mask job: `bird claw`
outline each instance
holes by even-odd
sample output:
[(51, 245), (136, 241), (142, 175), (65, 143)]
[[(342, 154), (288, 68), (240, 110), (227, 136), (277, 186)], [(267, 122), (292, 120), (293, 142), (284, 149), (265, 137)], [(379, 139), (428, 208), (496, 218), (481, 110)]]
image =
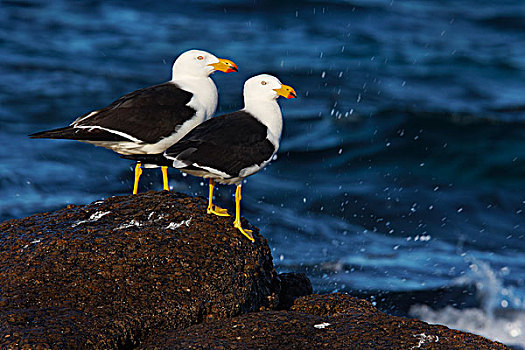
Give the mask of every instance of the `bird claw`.
[(227, 211), (227, 209), (224, 209), (214, 205), (212, 207), (208, 207), (207, 209), (207, 213), (210, 214), (214, 214), (218, 216), (230, 216)]
[(236, 228), (245, 236), (252, 242), (254, 242), (254, 239), (252, 233), (254, 231), (247, 229), (243, 229), (240, 224), (235, 223), (234, 226)]

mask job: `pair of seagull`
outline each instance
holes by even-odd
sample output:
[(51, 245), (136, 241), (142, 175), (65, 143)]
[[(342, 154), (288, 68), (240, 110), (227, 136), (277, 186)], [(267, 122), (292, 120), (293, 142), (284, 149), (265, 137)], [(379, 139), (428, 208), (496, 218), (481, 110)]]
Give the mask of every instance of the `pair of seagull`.
[(191, 50), (181, 54), (173, 64), (171, 80), (165, 83), (137, 90), (123, 96), (106, 107), (83, 115), (66, 127), (31, 134), (30, 138), (72, 139), (111, 149), (125, 158), (137, 161), (133, 193), (137, 193), (142, 167), (161, 167), (164, 189), (168, 190), (167, 166), (171, 166), (189, 174), (209, 179), (209, 195), (207, 213), (222, 216), (229, 216), (228, 211), (213, 204), (213, 190), (216, 182), (236, 185), (235, 200), (237, 210), (233, 226), (253, 242), (254, 238), (250, 230), (242, 228), (240, 217), (241, 188), (243, 179), (255, 173), (268, 164), (278, 150), (282, 127), (282, 117), (280, 108), (276, 101), (277, 97), (296, 98), (296, 93), (292, 87), (282, 84), (276, 77), (266, 74), (257, 75), (247, 80), (244, 85), (244, 109), (235, 112), (211, 118), (216, 111), (218, 95), (216, 87), (210, 76), (215, 70), (227, 73), (239, 71), (237, 66), (231, 61), (200, 50)]

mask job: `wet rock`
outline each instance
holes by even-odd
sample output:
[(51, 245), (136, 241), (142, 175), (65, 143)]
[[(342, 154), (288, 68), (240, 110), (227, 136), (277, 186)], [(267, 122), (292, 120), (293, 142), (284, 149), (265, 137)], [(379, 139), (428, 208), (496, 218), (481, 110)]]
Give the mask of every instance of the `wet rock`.
[(309, 295), (313, 293), (312, 285), (310, 281), (307, 276), (303, 273), (282, 273), (277, 276), (280, 282), (279, 303), (277, 307), (278, 310), (289, 309), (293, 304), (294, 300), (299, 297)]
[(251, 243), (232, 226), (233, 219), (206, 215), (206, 200), (163, 191), (130, 196), (115, 197), (83, 206), (71, 205), (59, 211), (35, 215), (24, 219), (6, 221), (0, 224), (0, 348), (51, 348), (55, 349), (78, 348), (100, 349), (132, 348), (150, 333), (184, 328), (200, 322), (226, 318), (263, 308), (275, 307), (278, 302), (279, 281), (276, 276), (268, 243), (255, 228), (243, 221), (245, 227), (254, 229), (255, 243)]
[(375, 350), (384, 349), (470, 349), (474, 350), (495, 349), (509, 349), (502, 344), (471, 334), (450, 329), (444, 326), (432, 325), (417, 320), (388, 315), (379, 311), (369, 302), (341, 294), (311, 295), (297, 299), (289, 311), (268, 311), (252, 313), (218, 321), (196, 325), (164, 336), (145, 345), (143, 349), (371, 349)]
[(163, 191), (130, 196), (114, 197), (84, 206), (71, 205), (58, 211), (0, 223), (0, 349), (250, 349), (254, 348), (305, 349), (507, 349), (504, 345), (470, 334), (427, 324), (421, 321), (387, 315), (376, 309), (371, 303), (342, 294), (312, 295), (311, 283), (304, 274), (276, 274), (267, 242), (247, 221), (242, 226), (254, 230), (255, 243), (251, 243), (232, 226), (232, 219), (206, 214), (206, 200)]

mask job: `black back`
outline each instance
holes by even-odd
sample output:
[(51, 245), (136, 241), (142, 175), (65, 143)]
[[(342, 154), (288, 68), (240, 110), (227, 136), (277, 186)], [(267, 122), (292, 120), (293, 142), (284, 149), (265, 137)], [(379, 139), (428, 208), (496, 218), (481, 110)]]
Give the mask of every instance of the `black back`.
[(96, 126), (125, 133), (145, 143), (154, 143), (170, 135), (183, 123), (194, 116), (196, 111), (186, 105), (192, 98), (193, 94), (180, 88), (174, 84), (170, 82), (138, 90), (125, 95), (99, 111), (92, 116), (84, 118), (91, 113), (87, 113), (80, 117), (68, 127), (36, 133), (30, 136), (37, 138), (60, 138), (97, 141), (119, 141), (128, 139), (99, 129), (75, 128), (75, 126)]
[(249, 113), (242, 111), (238, 111), (233, 113), (219, 116), (211, 119), (199, 125), (178, 142), (165, 151), (165, 155), (176, 158), (184, 162), (192, 169), (196, 168), (191, 164), (197, 164), (201, 167), (209, 167), (223, 172), (235, 178), (242, 169), (255, 165), (259, 165), (271, 158), (277, 148), (267, 138), (267, 127)]
[(142, 89), (127, 94), (101, 110), (93, 116), (80, 121), (73, 124), (79, 126), (94, 125), (123, 132), (147, 143), (154, 143), (172, 134), (177, 127), (193, 116), (196, 110), (186, 105), (194, 95), (182, 89), (170, 82)]

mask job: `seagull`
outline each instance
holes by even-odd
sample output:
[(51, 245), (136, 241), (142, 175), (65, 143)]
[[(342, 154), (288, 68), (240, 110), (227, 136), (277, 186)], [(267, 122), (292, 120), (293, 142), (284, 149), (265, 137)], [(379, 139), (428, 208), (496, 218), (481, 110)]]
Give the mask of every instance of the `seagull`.
[(278, 150), (282, 129), (282, 117), (281, 110), (277, 102), (277, 97), (282, 96), (288, 99), (297, 97), (296, 93), (292, 87), (282, 84), (276, 77), (266, 74), (261, 74), (248, 79), (244, 85), (244, 108), (235, 112), (215, 117), (204, 122), (196, 127), (180, 140), (162, 153), (143, 155), (123, 155), (122, 158), (145, 162), (162, 166), (170, 166), (176, 168), (185, 173), (209, 179), (209, 195), (207, 213), (222, 216), (229, 216), (227, 210), (215, 206), (212, 199), (215, 182), (236, 185), (235, 199), (236, 211), (234, 227), (250, 240), (254, 241), (252, 231), (242, 228), (240, 217), (241, 190), (242, 182), (245, 178), (256, 173), (270, 162)]
[[(213, 116), (216, 110), (218, 97), (217, 89), (210, 75), (216, 71), (228, 73), (238, 71), (237, 66), (232, 61), (217, 57), (210, 53), (200, 50), (190, 50), (181, 54), (175, 61), (172, 68), (172, 79), (168, 82), (134, 91), (123, 96), (106, 107), (82, 115), (67, 127), (34, 133), (30, 138), (71, 139), (110, 149), (122, 155), (147, 154), (156, 154), (162, 152), (175, 143), (196, 126)], [(137, 193), (139, 180), (142, 173), (141, 165), (139, 161), (135, 167), (135, 174), (133, 194)], [(167, 174), (167, 167), (163, 166), (162, 170), (164, 190), (169, 190)], [(145, 163), (146, 168), (157, 166)]]

